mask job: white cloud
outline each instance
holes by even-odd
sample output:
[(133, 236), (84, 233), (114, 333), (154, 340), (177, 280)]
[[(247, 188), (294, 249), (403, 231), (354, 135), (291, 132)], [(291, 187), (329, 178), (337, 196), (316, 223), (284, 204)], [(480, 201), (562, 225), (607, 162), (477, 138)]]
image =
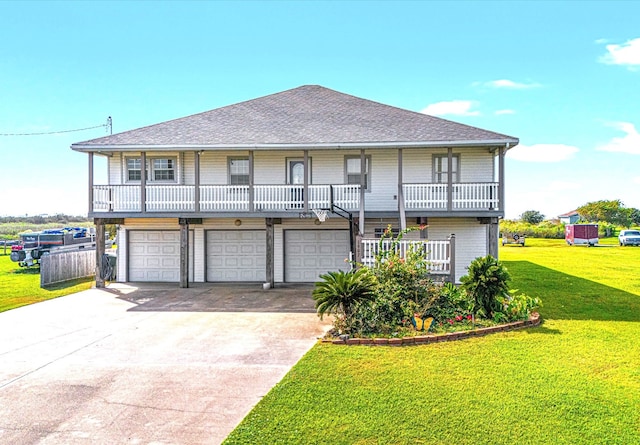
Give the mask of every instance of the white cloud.
[(470, 109), (478, 104), (474, 101), (462, 100), (454, 100), (452, 101), (445, 101), (432, 104), (429, 105), (421, 111), (422, 113), (435, 116), (451, 115), (466, 116), (476, 116), (480, 115), (480, 111)]
[(599, 61), (606, 64), (617, 65), (623, 65), (632, 68), (635, 66), (640, 66), (640, 38), (636, 38), (621, 44), (612, 44), (606, 45), (607, 54), (600, 57)]
[(595, 40), (595, 43), (598, 44), (604, 44), (608, 42), (608, 39), (602, 38)]
[(507, 152), (507, 157), (516, 160), (526, 162), (536, 162), (549, 163), (560, 162), (572, 159), (579, 150), (577, 147), (561, 144), (536, 144), (528, 146), (520, 144)]
[(529, 82), (530, 83), (516, 82), (511, 80), (505, 79), (495, 80), (486, 82), (482, 85), (489, 87), (495, 88), (518, 89), (527, 89), (540, 87), (541, 85), (537, 83)]
[(640, 176), (638, 176), (633, 178), (632, 177), (632, 182), (635, 184), (639, 184), (640, 186)]
[(611, 141), (604, 145), (597, 148), (598, 150), (612, 152), (619, 152), (640, 155), (640, 135), (633, 124), (624, 122), (616, 122), (609, 125), (626, 133), (626, 135), (621, 137), (614, 137)]
[(510, 109), (501, 109), (503, 110), (498, 110), (493, 113), (496, 115), (506, 115), (515, 114), (515, 111)]

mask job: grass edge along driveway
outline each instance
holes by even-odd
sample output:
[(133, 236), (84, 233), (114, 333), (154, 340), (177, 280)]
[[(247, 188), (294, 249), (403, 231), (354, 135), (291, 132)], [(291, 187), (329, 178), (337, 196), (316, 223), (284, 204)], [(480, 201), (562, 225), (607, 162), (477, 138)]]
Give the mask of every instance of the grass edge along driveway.
[(92, 279), (82, 280), (75, 280), (51, 286), (45, 289), (40, 288), (40, 277), (38, 272), (38, 268), (22, 268), (10, 260), (9, 255), (0, 255), (0, 312), (62, 296), (68, 295), (88, 289), (92, 287), (93, 283)]
[(544, 321), (541, 327), (455, 342), (409, 347), (341, 347), (325, 344), (317, 344), (256, 407), (227, 439), (224, 444), (268, 443), (273, 444), (514, 444), (640, 444), (640, 281), (633, 271), (640, 262), (640, 249), (612, 247), (569, 247), (561, 240), (529, 240), (526, 248), (507, 246), (501, 250), (501, 258), (513, 275), (512, 287), (543, 299), (541, 313)]

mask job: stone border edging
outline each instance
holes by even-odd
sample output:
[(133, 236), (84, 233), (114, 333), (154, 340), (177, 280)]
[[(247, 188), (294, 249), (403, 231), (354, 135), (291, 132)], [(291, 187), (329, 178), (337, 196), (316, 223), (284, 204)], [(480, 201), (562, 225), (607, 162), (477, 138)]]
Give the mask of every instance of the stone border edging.
[(324, 340), (322, 341), (338, 345), (362, 345), (385, 346), (395, 346), (418, 345), (457, 340), (473, 337), (477, 337), (499, 332), (511, 331), (528, 327), (539, 326), (541, 322), (540, 314), (535, 312), (530, 315), (529, 319), (488, 327), (475, 329), (467, 331), (461, 331), (442, 334), (432, 334), (428, 335), (397, 338), (349, 338), (345, 340), (340, 339)]

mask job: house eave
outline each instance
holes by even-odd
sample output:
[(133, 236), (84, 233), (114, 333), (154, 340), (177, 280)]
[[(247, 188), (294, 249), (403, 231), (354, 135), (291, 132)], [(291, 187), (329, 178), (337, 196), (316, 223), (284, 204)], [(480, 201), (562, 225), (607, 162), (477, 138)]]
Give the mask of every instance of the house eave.
[(520, 142), (517, 138), (511, 139), (466, 140), (456, 141), (422, 141), (408, 142), (332, 143), (250, 144), (177, 144), (173, 145), (137, 144), (119, 144), (115, 145), (101, 144), (72, 144), (70, 149), (80, 152), (92, 152), (107, 155), (108, 152), (166, 151), (207, 151), (230, 150), (234, 151), (249, 150), (259, 151), (280, 150), (296, 150), (319, 149), (335, 150), (368, 149), (414, 148), (449, 147), (455, 148), (488, 146), (512, 148)]

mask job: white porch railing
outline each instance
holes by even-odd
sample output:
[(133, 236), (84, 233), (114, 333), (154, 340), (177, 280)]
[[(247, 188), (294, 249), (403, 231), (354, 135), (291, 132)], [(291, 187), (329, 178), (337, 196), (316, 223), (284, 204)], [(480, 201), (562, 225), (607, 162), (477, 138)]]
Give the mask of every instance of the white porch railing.
[(447, 184), (435, 183), (433, 184), (403, 184), (403, 193), (405, 205), (405, 209), (436, 210), (447, 210)]
[(140, 186), (134, 185), (97, 185), (93, 187), (93, 206), (95, 212), (121, 212), (125, 211), (136, 212), (141, 212)]
[[(499, 208), (499, 183), (454, 183), (452, 186), (452, 210), (495, 210)], [(448, 194), (448, 185), (440, 183), (434, 183), (430, 184), (403, 184), (403, 192), (405, 205), (405, 209), (410, 210), (447, 210)]]
[[(254, 185), (253, 208), (251, 208), (250, 185), (200, 185), (200, 210), (205, 212), (226, 211), (278, 211), (301, 210), (304, 206), (304, 185)], [(145, 186), (146, 202), (145, 211), (152, 212), (195, 211), (195, 185), (156, 185)], [(141, 212), (141, 189), (139, 185), (95, 185), (93, 189), (93, 212)], [(360, 200), (359, 185), (309, 185), (309, 209), (318, 208), (329, 208), (333, 189), (334, 204), (347, 210), (358, 209)]]
[[(395, 249), (403, 259), (411, 248), (421, 252), (427, 262), (430, 273), (435, 274), (449, 274), (451, 269), (450, 240), (444, 240), (414, 241), (406, 240), (400, 240), (397, 244)], [(375, 256), (379, 253), (380, 245), (380, 239), (362, 239), (362, 264), (366, 266), (372, 266), (375, 260)], [(385, 249), (390, 249), (393, 241), (387, 239), (382, 241), (382, 247)]]
[(465, 209), (475, 210), (478, 209), (489, 209), (491, 210), (499, 208), (499, 187), (498, 183), (457, 183), (453, 185), (453, 194), (452, 205), (454, 210)]
[(174, 185), (170, 186), (162, 185), (148, 185), (146, 188), (146, 210), (150, 212), (159, 211), (171, 212), (172, 211), (195, 211), (195, 202), (194, 198), (195, 186), (189, 185)]
[(249, 185), (200, 185), (200, 211), (249, 211)]

